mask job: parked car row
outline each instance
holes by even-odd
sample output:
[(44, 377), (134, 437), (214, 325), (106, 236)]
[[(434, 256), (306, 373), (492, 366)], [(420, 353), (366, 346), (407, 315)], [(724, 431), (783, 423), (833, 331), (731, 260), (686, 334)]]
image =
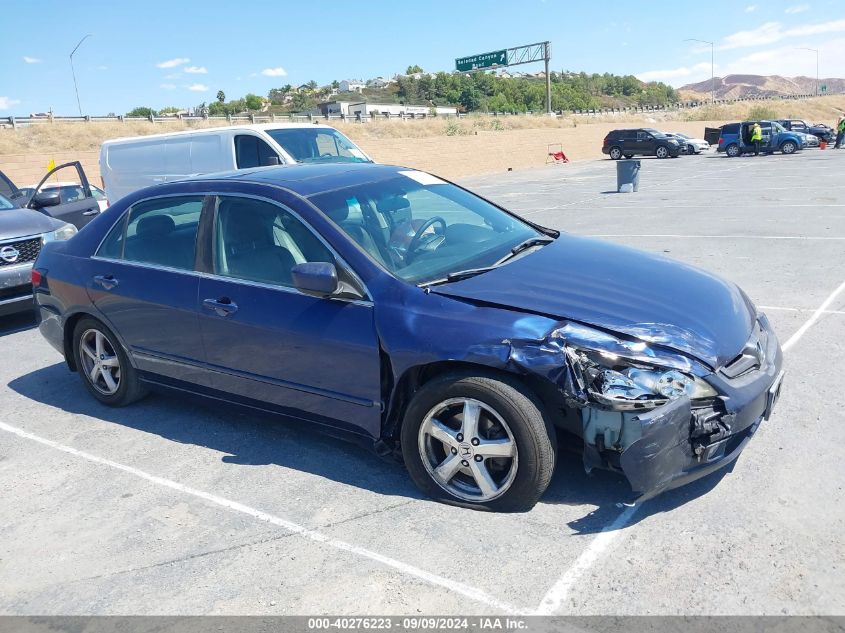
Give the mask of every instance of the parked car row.
[(755, 144), (751, 141), (753, 125), (758, 123), (762, 131), (762, 140), (760, 144), (760, 150), (764, 153), (769, 154), (777, 152), (787, 155), (794, 153), (809, 146), (808, 135), (802, 132), (788, 130), (782, 125), (776, 121), (749, 121), (725, 124), (721, 129), (717, 151), (723, 152), (729, 157), (735, 157), (755, 151)]
[(602, 152), (614, 160), (618, 160), (623, 157), (629, 159), (637, 155), (652, 156), (659, 158), (676, 158), (682, 154), (699, 154), (710, 149), (710, 144), (705, 140), (678, 133), (665, 133), (653, 128), (614, 129), (603, 140)]

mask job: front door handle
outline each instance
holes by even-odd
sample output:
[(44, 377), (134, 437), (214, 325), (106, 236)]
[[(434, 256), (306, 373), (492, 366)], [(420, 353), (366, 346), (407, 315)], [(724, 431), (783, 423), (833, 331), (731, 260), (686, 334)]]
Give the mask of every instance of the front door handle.
[(93, 209), (83, 212), (82, 215), (85, 216), (91, 216), (99, 214), (100, 212), (99, 208), (95, 208), (97, 209)]
[(218, 316), (225, 317), (237, 311), (238, 306), (227, 297), (222, 297), (217, 299), (205, 299), (203, 302), (203, 306), (208, 309), (213, 310)]
[(110, 290), (118, 285), (118, 280), (114, 278), (112, 274), (106, 275), (98, 275), (94, 277), (94, 282), (101, 286), (106, 290)]

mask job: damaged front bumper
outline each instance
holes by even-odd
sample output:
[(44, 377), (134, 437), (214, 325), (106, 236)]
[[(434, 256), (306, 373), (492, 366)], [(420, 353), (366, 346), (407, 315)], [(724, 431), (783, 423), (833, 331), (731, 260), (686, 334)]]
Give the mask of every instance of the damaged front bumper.
[[(627, 478), (638, 501), (701, 478), (734, 462), (761, 423), (769, 417), (780, 393), (783, 376), (780, 345), (765, 316), (759, 315), (752, 338), (738, 357), (715, 371), (705, 370), (691, 358), (689, 367), (682, 366), (687, 360), (672, 354), (650, 357), (658, 352), (643, 344), (616, 341), (609, 355), (616, 359), (623, 353), (634, 366), (658, 365), (657, 361), (687, 373), (697, 381), (709, 385), (711, 397), (692, 399), (689, 394), (662, 398), (617, 400), (614, 406), (591, 390), (587, 373), (578, 362), (589, 362), (583, 354), (573, 352), (571, 333), (583, 334), (579, 328), (561, 328), (539, 346), (511, 343), (510, 362), (525, 370), (542, 374), (557, 385), (569, 410), (575, 410), (580, 417), (585, 469), (606, 468), (622, 472)], [(606, 336), (600, 334), (590, 343), (594, 352), (598, 340), (607, 350)]]

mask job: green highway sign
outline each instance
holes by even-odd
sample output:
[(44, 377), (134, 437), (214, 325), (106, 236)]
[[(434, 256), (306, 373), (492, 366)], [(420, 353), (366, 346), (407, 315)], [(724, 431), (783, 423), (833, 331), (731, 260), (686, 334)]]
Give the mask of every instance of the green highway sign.
[(504, 66), (508, 65), (507, 50), (500, 50), (456, 59), (456, 70), (463, 72), (477, 70), (499, 66)]
[(827, 92), (827, 85), (822, 85), (820, 89), (821, 89), (821, 92)]

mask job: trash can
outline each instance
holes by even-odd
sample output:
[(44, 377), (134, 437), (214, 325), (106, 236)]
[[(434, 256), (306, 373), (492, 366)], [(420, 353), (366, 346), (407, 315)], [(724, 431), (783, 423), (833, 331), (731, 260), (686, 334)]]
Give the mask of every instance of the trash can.
[[(641, 160), (621, 160), (616, 162), (617, 172), (617, 192), (621, 192), (623, 185), (627, 184), (631, 185), (630, 189), (634, 192), (638, 191), (639, 181), (639, 175), (641, 164)], [(629, 189), (627, 186), (625, 189)]]

